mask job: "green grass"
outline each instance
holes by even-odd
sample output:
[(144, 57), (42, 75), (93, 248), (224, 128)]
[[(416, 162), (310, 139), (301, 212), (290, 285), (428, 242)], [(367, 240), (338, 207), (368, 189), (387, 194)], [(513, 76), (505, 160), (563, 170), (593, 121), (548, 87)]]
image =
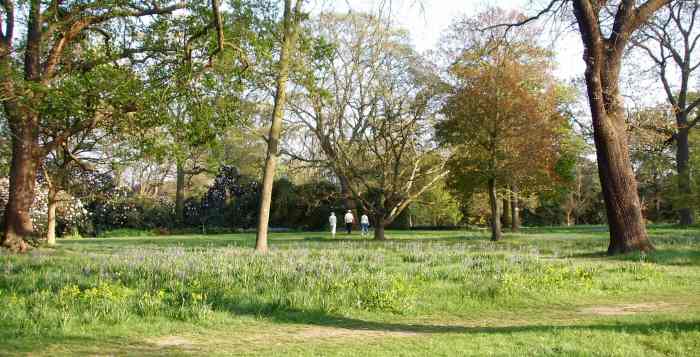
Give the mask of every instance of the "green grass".
[(652, 254), (606, 257), (607, 233), (603, 227), (552, 228), (525, 229), (520, 234), (506, 234), (503, 242), (489, 242), (486, 231), (423, 232), (388, 232), (391, 241), (377, 242), (341, 235), (332, 241), (326, 233), (283, 233), (271, 235), (271, 254), (253, 254), (254, 235), (132, 237), (60, 240), (57, 248), (42, 248), (21, 256), (0, 254), (0, 355), (270, 355), (582, 355), (626, 356), (631, 355), (694, 355), (700, 349), (700, 230), (660, 226), (649, 229), (658, 250)]

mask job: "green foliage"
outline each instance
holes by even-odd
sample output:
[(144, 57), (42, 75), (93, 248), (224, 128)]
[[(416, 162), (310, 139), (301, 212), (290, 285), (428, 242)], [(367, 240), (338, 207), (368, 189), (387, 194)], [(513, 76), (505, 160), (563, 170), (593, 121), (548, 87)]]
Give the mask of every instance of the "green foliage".
[(460, 201), (449, 192), (444, 181), (443, 179), (425, 192), (418, 198), (417, 202), (411, 205), (410, 210), (413, 225), (418, 227), (425, 226), (430, 226), (434, 227), (443, 226), (447, 227), (452, 226), (457, 226), (462, 222), (463, 214), (460, 208)]

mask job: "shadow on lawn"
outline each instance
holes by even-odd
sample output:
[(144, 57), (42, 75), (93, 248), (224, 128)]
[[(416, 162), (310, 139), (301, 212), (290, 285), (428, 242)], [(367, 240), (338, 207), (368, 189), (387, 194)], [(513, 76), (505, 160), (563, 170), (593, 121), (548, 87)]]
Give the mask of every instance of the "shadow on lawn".
[(662, 321), (646, 323), (637, 322), (633, 323), (618, 322), (594, 324), (568, 325), (537, 324), (527, 325), (495, 326), (472, 326), (425, 324), (416, 324), (391, 322), (369, 321), (333, 315), (319, 310), (313, 310), (307, 311), (282, 308), (273, 304), (244, 306), (236, 305), (230, 307), (229, 312), (241, 315), (252, 315), (266, 318), (279, 323), (312, 325), (317, 326), (362, 331), (426, 334), (503, 334), (535, 332), (546, 332), (568, 330), (592, 330), (629, 333), (648, 335), (666, 332), (700, 332), (700, 321)]
[(618, 261), (637, 262), (646, 262), (660, 265), (679, 266), (700, 266), (700, 251), (688, 249), (668, 249), (660, 248), (655, 251), (650, 253), (633, 253), (621, 255), (610, 256), (605, 252), (591, 252), (575, 254), (571, 255), (572, 258), (591, 258), (606, 259)]
[(252, 247), (254, 244), (255, 236), (243, 235), (238, 236), (230, 235), (224, 236), (177, 236), (126, 238), (92, 238), (63, 240), (59, 240), (59, 245), (68, 248), (102, 248), (107, 249), (139, 246), (140, 247), (177, 247), (192, 248), (225, 247), (231, 246), (236, 247)]
[(149, 341), (135, 340), (131, 342), (128, 338), (103, 336), (95, 337), (83, 335), (55, 335), (45, 336), (41, 338), (18, 336), (0, 333), (0, 338), (10, 342), (3, 345), (0, 355), (5, 356), (54, 355), (110, 356), (117, 355), (146, 356), (170, 356), (191, 355), (196, 349), (187, 350), (189, 346), (175, 343), (169, 344), (161, 344)]

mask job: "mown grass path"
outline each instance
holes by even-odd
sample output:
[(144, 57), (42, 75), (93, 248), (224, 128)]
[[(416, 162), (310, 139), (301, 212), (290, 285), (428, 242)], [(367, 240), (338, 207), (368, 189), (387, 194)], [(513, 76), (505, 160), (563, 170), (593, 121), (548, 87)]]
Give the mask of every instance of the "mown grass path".
[(485, 232), (388, 232), (392, 240), (380, 243), (343, 236), (333, 241), (323, 233), (288, 233), (271, 235), (271, 254), (263, 256), (253, 254), (254, 235), (184, 236), (64, 240), (54, 249), (39, 249), (26, 256), (0, 255), (0, 315), (1, 355), (380, 355), (612, 355), (697, 355), (700, 350), (700, 230), (653, 227), (650, 231), (658, 251), (648, 255), (604, 256), (607, 234), (602, 227), (527, 229), (518, 234), (506, 234), (504, 242), (490, 243)]

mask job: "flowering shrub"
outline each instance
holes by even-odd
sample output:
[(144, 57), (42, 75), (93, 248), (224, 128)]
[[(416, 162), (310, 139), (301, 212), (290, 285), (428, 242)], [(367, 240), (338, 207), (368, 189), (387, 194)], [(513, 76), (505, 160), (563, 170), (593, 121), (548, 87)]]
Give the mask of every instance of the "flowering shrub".
[(141, 222), (140, 215), (136, 208), (136, 204), (128, 198), (128, 190), (120, 188), (107, 193), (91, 202), (88, 209), (91, 211), (93, 223), (97, 234), (103, 230), (119, 228), (136, 228), (141, 226)]
[(118, 188), (106, 193), (92, 202), (88, 205), (92, 215), (92, 222), (97, 233), (107, 230), (130, 228), (138, 229), (171, 228), (174, 223), (174, 202), (169, 197), (161, 196), (154, 198), (140, 196), (132, 194), (128, 189), (122, 188)]
[(90, 230), (91, 222), (91, 215), (86, 206), (81, 199), (74, 197), (63, 192), (60, 196), (57, 208), (57, 234), (60, 236), (72, 235), (77, 236)]
[[(255, 225), (257, 209), (259, 202), (259, 183), (251, 178), (241, 175), (234, 166), (222, 166), (212, 185), (201, 200), (200, 217), (199, 221), (203, 224), (208, 226), (249, 228)], [(190, 214), (196, 211), (190, 207)]]
[(157, 228), (172, 228), (175, 222), (175, 204), (171, 197), (165, 196), (159, 196), (155, 198), (141, 197), (136, 198), (136, 203), (142, 215), (141, 219), (142, 223), (142, 227), (150, 229)]

